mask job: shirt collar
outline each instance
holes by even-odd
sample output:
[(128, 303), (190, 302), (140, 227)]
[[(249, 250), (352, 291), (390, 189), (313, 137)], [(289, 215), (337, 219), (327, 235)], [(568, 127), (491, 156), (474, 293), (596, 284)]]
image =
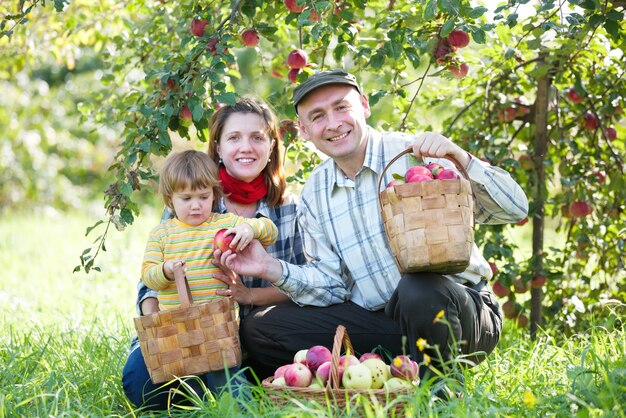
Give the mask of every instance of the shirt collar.
[[(270, 209), (265, 199), (261, 199), (257, 205), (257, 209), (255, 214), (255, 218), (259, 217), (259, 215), (264, 216), (262, 217), (270, 218)], [(226, 213), (227, 210), (224, 197), (221, 197), (217, 205), (216, 211), (219, 213)]]

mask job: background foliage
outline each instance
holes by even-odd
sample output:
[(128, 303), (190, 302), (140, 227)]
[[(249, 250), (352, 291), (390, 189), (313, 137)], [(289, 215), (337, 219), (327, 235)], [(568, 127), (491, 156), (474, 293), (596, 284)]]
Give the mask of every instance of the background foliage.
[[(0, 116), (4, 137), (1, 160), (0, 207), (9, 208), (35, 201), (64, 206), (105, 192), (106, 217), (89, 233), (95, 244), (81, 255), (81, 267), (87, 271), (95, 267), (95, 255), (102, 250), (110, 225), (123, 229), (138, 215), (143, 190), (153, 177), (154, 157), (166, 155), (181, 137), (201, 149), (208, 135), (207, 122), (216, 106), (234, 101), (238, 95), (252, 93), (270, 101), (286, 124), (296, 116), (289, 100), (294, 84), (288, 80), (287, 54), (297, 47), (307, 52), (310, 65), (296, 74), (299, 83), (314, 71), (340, 66), (358, 74), (373, 107), (372, 125), (381, 129), (441, 131), (476, 155), (508, 170), (523, 186), (531, 200), (531, 222), (525, 225), (478, 228), (477, 239), (488, 259), (498, 267), (497, 279), (509, 293), (505, 298), (513, 308), (511, 315), (523, 326), (531, 309), (534, 326), (547, 319), (565, 330), (588, 325), (590, 310), (600, 317), (610, 302), (624, 300), (624, 233), (626, 229), (624, 173), (625, 129), (623, 111), (626, 105), (624, 1), (585, 0), (509, 1), (496, 5), (458, 0), (396, 1), (324, 0), (296, 1), (302, 12), (290, 12), (282, 1), (234, 0), (228, 2), (170, 1), (19, 1), (0, 6), (1, 26), (0, 48), (3, 95)], [(286, 134), (283, 141), (292, 171), (291, 184), (301, 183), (320, 158), (302, 141)], [(471, 34), (470, 46), (446, 54), (441, 43), (455, 28)], [(517, 228), (532, 228), (532, 245), (528, 253), (518, 250), (526, 244), (514, 239)], [(257, 47), (244, 47), (240, 34), (249, 27), (258, 31), (261, 39)], [(573, 217), (568, 208), (574, 202), (588, 203), (593, 210), (586, 216)], [(190, 34), (191, 19), (208, 22), (202, 38)], [(458, 80), (448, 68), (468, 64), (469, 74)], [(528, 290), (533, 277), (547, 277), (547, 286)], [(193, 114), (190, 122), (180, 116), (185, 105)], [(556, 231), (556, 239), (546, 243), (545, 232)], [(582, 100), (572, 100), (568, 94), (571, 87)]]

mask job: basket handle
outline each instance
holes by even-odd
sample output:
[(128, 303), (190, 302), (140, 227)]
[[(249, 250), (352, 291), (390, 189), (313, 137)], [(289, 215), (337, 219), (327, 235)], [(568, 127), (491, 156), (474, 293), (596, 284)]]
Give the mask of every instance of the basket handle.
[(183, 262), (178, 261), (174, 263), (173, 269), (175, 278), (175, 282), (181, 307), (186, 308), (191, 305), (193, 300), (191, 294), (190, 290), (185, 274), (183, 266)]
[[(381, 213), (383, 210), (382, 202), (380, 198), (381, 191), (380, 190), (384, 176), (389, 167), (399, 159), (403, 156), (412, 152), (412, 147), (408, 147), (393, 158), (384, 168), (379, 178), (377, 191), (378, 195), (378, 202)], [(471, 182), (468, 174), (464, 167), (453, 157), (447, 155), (442, 157), (452, 162), (467, 180)]]
[(327, 388), (334, 389), (339, 389), (340, 384), (339, 377), (339, 363), (342, 345), (346, 348), (346, 353), (354, 355), (354, 351), (346, 329), (343, 325), (338, 325), (336, 331), (334, 338), (334, 341), (331, 353), (331, 364), (329, 378), (327, 382)]

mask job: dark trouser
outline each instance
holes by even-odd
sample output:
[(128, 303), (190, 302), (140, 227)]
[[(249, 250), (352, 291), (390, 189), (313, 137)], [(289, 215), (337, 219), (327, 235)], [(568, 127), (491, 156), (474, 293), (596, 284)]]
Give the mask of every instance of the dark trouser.
[[(439, 346), (439, 351), (425, 350), (435, 363), (439, 357), (446, 361), (456, 355), (451, 351), (455, 345), (462, 355), (480, 352), (490, 353), (495, 347), (499, 339), (502, 323), (500, 308), (489, 286), (484, 282), (471, 287), (458, 284), (438, 274), (426, 273), (404, 274), (384, 311), (368, 311), (350, 302), (325, 307), (299, 306), (291, 302), (256, 308), (246, 318), (241, 327), (242, 343), (250, 356), (248, 364), (260, 379), (273, 375), (276, 367), (293, 362), (293, 356), (299, 350), (309, 348), (314, 345), (332, 346), (337, 324), (345, 325), (357, 356), (381, 346), (394, 356), (405, 352), (418, 362), (422, 362), (422, 353), (416, 346), (417, 338), (424, 338), (430, 346)], [(444, 321), (433, 322), (440, 310), (444, 310)], [(471, 358), (476, 363), (483, 360), (484, 354)], [(402, 345), (402, 335), (407, 337), (404, 351)]]
[[(184, 393), (190, 390), (202, 397), (206, 394), (198, 379), (192, 378), (186, 379), (184, 386), (179, 380), (173, 383), (155, 384), (151, 381), (141, 350), (138, 348), (131, 351), (124, 367), (122, 379), (124, 392), (131, 403), (137, 407), (142, 407), (147, 410), (166, 410), (170, 404), (186, 404), (188, 399)], [(214, 393), (218, 393), (230, 386), (234, 396), (238, 396), (241, 387), (245, 382), (243, 375), (237, 373), (240, 367), (234, 367), (229, 369), (212, 372), (199, 376), (208, 390)], [(169, 392), (174, 389), (178, 389), (181, 393), (176, 394)]]

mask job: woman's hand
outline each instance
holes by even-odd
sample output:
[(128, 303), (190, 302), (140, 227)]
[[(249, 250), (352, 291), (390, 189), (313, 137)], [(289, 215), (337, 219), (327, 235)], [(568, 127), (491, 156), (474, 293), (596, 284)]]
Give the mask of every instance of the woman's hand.
[(219, 280), (228, 286), (228, 289), (220, 289), (216, 290), (216, 294), (222, 296), (227, 296), (231, 297), (240, 304), (248, 305), (252, 305), (252, 289), (245, 286), (238, 275), (233, 271), (221, 265), (222, 272), (215, 273), (213, 276), (215, 279)]

